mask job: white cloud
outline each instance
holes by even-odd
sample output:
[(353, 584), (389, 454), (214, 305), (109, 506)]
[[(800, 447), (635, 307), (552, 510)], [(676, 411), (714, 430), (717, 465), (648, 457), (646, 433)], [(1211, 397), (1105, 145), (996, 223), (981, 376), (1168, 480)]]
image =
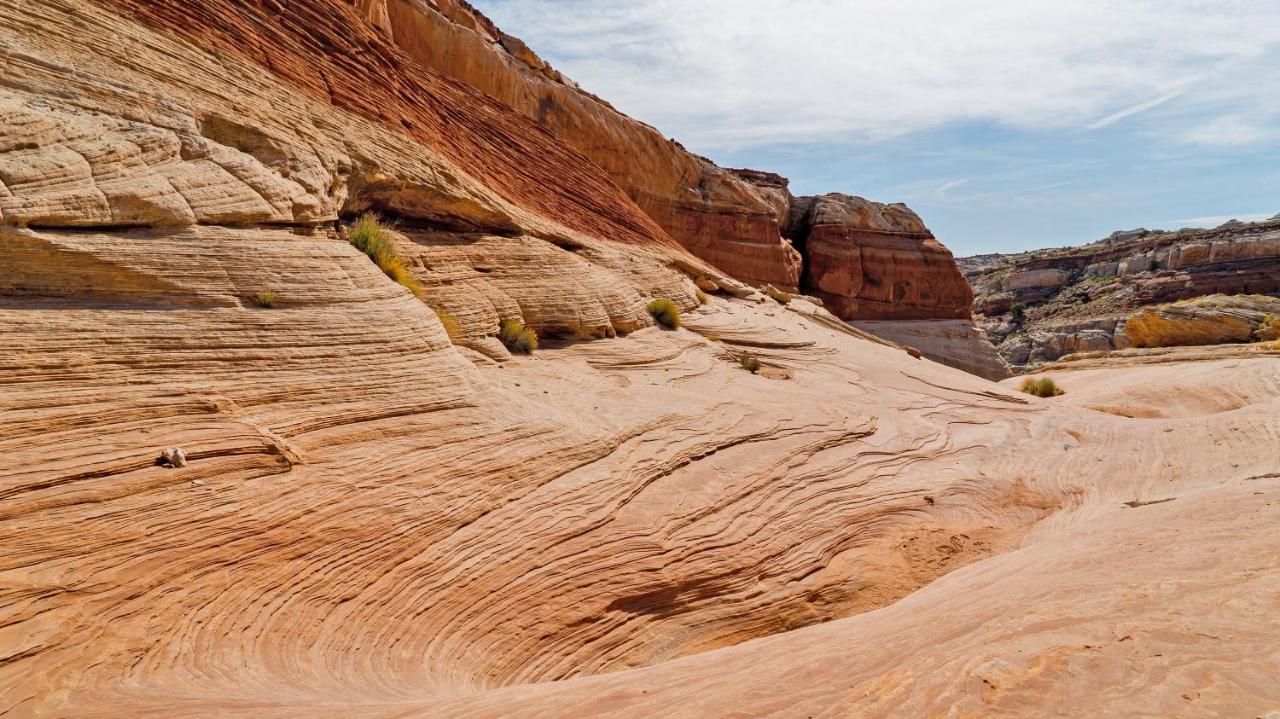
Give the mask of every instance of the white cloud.
[[(1280, 3), (1268, 0), (651, 0), (473, 0), (508, 31), (522, 36), (581, 85), (697, 149), (723, 149), (781, 143), (876, 140), (964, 121), (987, 122), (1020, 129), (1085, 132), (1142, 119), (1143, 128), (1177, 141), (1200, 143), (1217, 136), (1238, 144), (1261, 141), (1280, 116)], [(1211, 116), (1251, 117), (1251, 123), (1214, 126)]]
[(1222, 116), (1210, 120), (1204, 124), (1190, 128), (1181, 134), (1182, 139), (1190, 143), (1213, 146), (1236, 146), (1252, 144), (1274, 134), (1269, 128), (1236, 116)]

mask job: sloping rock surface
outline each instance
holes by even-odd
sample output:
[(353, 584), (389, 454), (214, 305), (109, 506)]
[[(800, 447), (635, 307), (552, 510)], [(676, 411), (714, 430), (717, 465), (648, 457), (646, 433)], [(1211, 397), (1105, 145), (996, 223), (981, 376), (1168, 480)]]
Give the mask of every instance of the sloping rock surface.
[[(1229, 412), (1177, 413), (1149, 422), (1028, 397), (879, 341), (802, 298), (784, 305), (734, 285), (672, 241), (601, 169), (528, 119), (421, 64), (386, 40), (390, 6), (369, 17), (338, 1), (0, 0), (0, 581), (0, 714), (16, 717), (317, 717), (802, 715), (1019, 716), (1056, 713), (1261, 716), (1278, 703), (1276, 477), (1280, 364), (1267, 354), (1209, 374), (1197, 393), (1238, 398)], [(344, 239), (349, 221), (371, 207), (399, 221), (388, 234), (422, 291), (418, 299)], [(495, 323), (519, 318), (548, 338), (533, 357), (506, 358), (493, 348)], [(685, 309), (683, 329), (658, 330), (643, 309), (650, 298), (669, 298)], [(695, 299), (693, 278), (739, 290), (740, 298)], [(462, 335), (454, 345), (430, 304), (454, 314)], [(1127, 383), (1152, 383), (1140, 367)]]

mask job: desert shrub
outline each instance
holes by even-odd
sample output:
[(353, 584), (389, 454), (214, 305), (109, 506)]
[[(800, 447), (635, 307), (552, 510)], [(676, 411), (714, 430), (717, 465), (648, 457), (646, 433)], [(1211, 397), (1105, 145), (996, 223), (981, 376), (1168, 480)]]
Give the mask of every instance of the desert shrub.
[(1274, 314), (1267, 314), (1261, 321), (1258, 329), (1260, 332), (1264, 332), (1268, 331), (1280, 321)]
[(707, 294), (701, 289), (697, 289), (695, 292), (695, 296), (698, 301), (701, 305), (705, 305), (709, 302), (709, 298)]
[(277, 296), (276, 293), (270, 290), (265, 290), (257, 293), (253, 298), (254, 303), (258, 306), (264, 308), (273, 308), (277, 300)]
[(680, 328), (680, 310), (673, 302), (663, 299), (650, 301), (646, 308), (649, 313), (655, 320), (658, 324), (667, 329), (674, 330)]
[(421, 295), (421, 288), (406, 265), (399, 257), (393, 239), (375, 213), (365, 213), (349, 230), (348, 241), (372, 260), (387, 276), (408, 289), (416, 296)]
[(739, 363), (742, 368), (754, 374), (758, 373), (761, 368), (761, 364), (758, 358), (747, 352), (742, 352), (738, 358)]
[(1020, 388), (1022, 392), (1044, 398), (1060, 396), (1064, 394), (1064, 390), (1057, 386), (1053, 379), (1046, 377), (1038, 378), (1026, 378), (1022, 383)]
[(524, 326), (521, 322), (514, 320), (507, 320), (502, 323), (499, 334), (499, 339), (510, 352), (522, 354), (529, 354), (536, 350), (538, 345), (538, 339), (535, 331)]
[(1107, 284), (1115, 281), (1118, 278), (1114, 275), (1101, 275), (1090, 278), (1092, 283), (1099, 284)]
[(1021, 302), (1016, 302), (1009, 308), (1014, 321), (1019, 323), (1023, 322), (1025, 315), (1025, 304)]
[(454, 317), (447, 312), (439, 308), (432, 307), (437, 317), (443, 326), (451, 342), (456, 343), (463, 333), (460, 326)]

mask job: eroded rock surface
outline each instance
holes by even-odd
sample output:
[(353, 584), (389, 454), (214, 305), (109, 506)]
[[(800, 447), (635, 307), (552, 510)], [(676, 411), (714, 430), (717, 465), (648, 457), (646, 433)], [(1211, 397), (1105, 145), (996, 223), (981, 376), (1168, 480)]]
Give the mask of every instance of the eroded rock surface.
[[(422, 65), (390, 43), (396, 9), (391, 3), (0, 0), (0, 554), (0, 713), (17, 717), (312, 717), (891, 714), (1023, 716), (1068, 705), (1085, 713), (1261, 715), (1277, 704), (1275, 488), (1280, 359), (1258, 352), (1234, 378), (1198, 391), (1240, 400), (1147, 422), (1019, 394), (876, 339), (802, 297), (781, 303), (723, 276), (670, 239), (600, 168), (525, 117)], [(388, 233), (422, 292), (418, 299), (344, 239), (345, 225), (370, 207), (399, 222)], [(505, 358), (492, 337), (502, 319), (527, 321), (548, 339), (533, 357)], [(684, 308), (683, 329), (658, 330), (643, 308), (654, 297)], [(487, 32), (464, 4), (429, 6)], [(770, 218), (781, 218), (786, 194), (759, 192)], [(534, 67), (528, 48), (499, 35), (505, 51)], [(433, 307), (454, 315), (461, 334), (454, 345)], [(167, 448), (182, 448), (186, 466), (157, 464)], [(700, 305), (694, 284), (726, 291)]]

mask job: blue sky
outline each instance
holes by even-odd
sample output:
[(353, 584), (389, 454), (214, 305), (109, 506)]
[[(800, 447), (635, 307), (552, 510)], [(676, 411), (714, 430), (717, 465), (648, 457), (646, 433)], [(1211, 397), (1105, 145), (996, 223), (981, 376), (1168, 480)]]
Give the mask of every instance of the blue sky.
[(958, 255), (1082, 244), (1119, 229), (1216, 225), (1229, 218), (1258, 219), (1280, 213), (1280, 2), (1269, 0), (644, 0), (471, 0), (504, 30), (521, 37), (558, 69), (619, 108), (721, 164), (774, 171), (790, 177), (797, 195), (839, 191), (887, 202), (906, 201)]

